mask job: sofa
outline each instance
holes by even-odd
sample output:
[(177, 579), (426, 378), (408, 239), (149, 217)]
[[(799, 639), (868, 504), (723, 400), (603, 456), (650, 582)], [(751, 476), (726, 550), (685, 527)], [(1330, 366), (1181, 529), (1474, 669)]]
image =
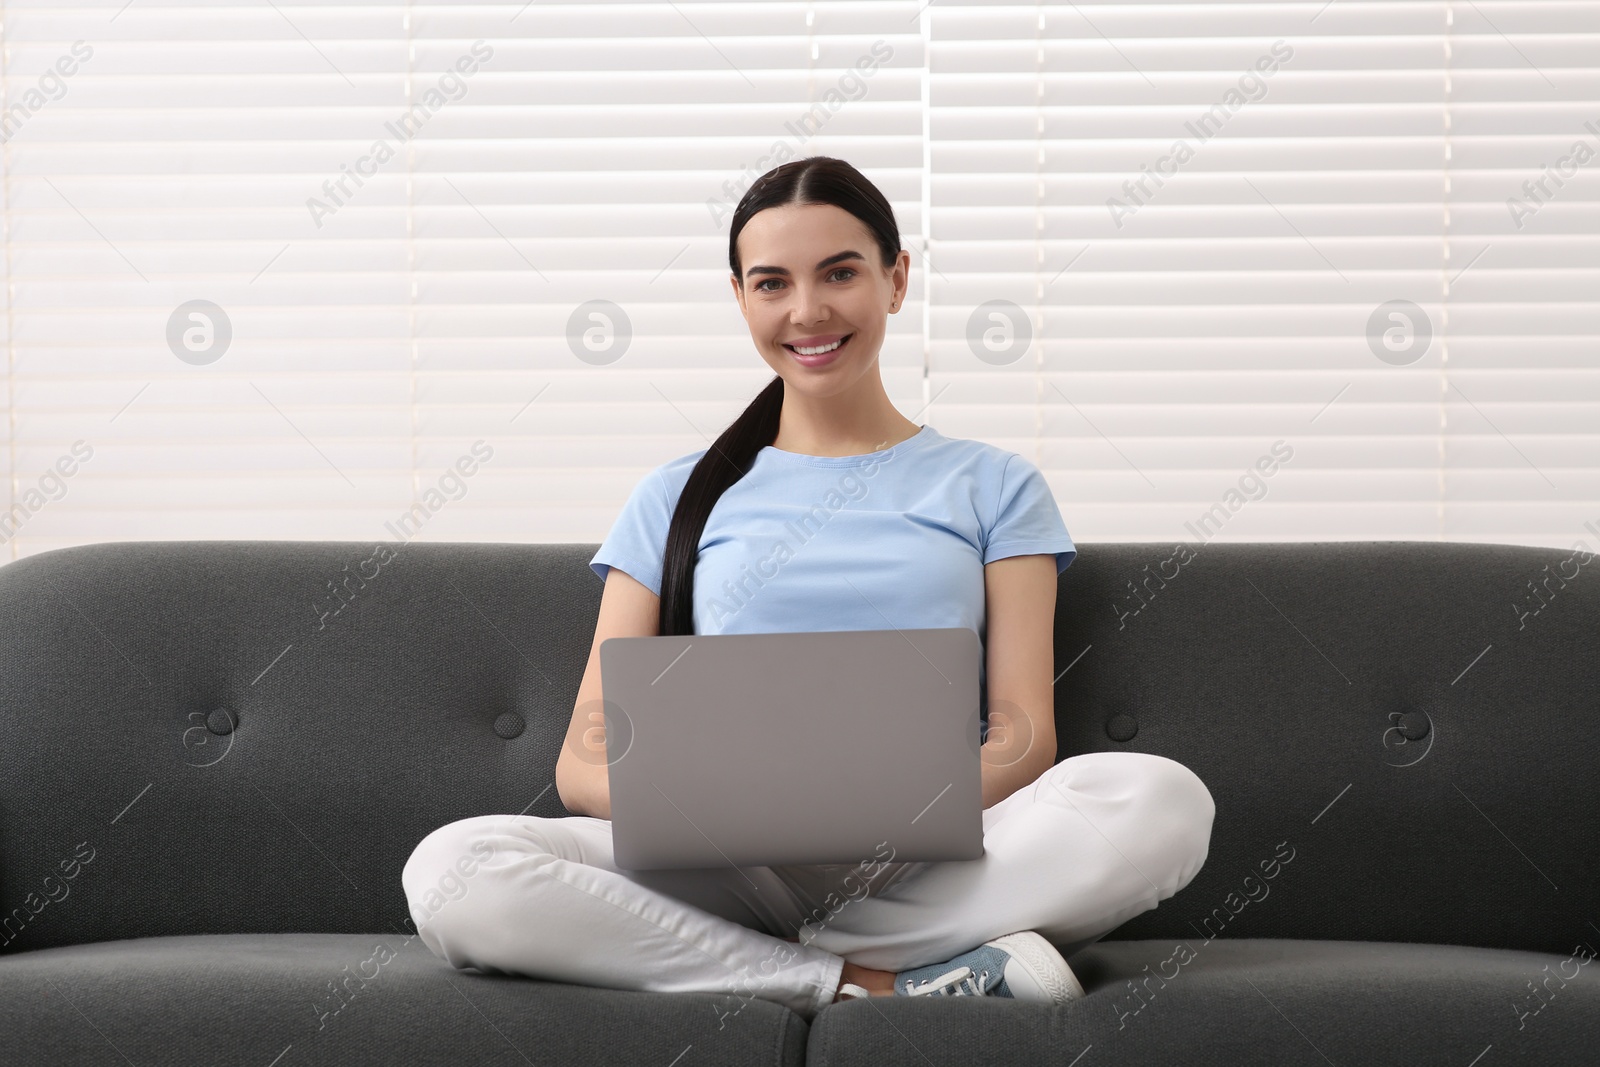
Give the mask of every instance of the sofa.
[(1056, 627), (1058, 756), (1123, 749), (1164, 754), (1196, 770), (1217, 801), (1213, 839), (1204, 869), (1181, 891), (1071, 957), (1088, 996), (1065, 1006), (974, 998), (895, 998), (837, 1003), (809, 1021), (762, 999), (596, 988), (449, 968), (415, 936), (399, 874), (415, 843), (444, 822), (489, 812), (565, 816), (552, 776), (589, 649), (602, 586), (587, 566), (596, 544), (182, 541), (93, 544), (42, 552), (0, 567), (0, 1060), (5, 1064), (770, 1064), (808, 1065), (1080, 1064), (1595, 1064), (1600, 1050), (1600, 888), (1595, 842), (1600, 822), (1600, 563), (1587, 550), (1424, 542), (1087, 544), (1060, 578)]

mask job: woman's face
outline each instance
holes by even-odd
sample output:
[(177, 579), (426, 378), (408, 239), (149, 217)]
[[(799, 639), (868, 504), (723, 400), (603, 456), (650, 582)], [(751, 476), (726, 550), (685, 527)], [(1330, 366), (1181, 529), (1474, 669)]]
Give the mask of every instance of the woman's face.
[[(757, 350), (788, 387), (813, 395), (831, 395), (844, 391), (875, 367), (886, 329), (885, 316), (902, 306), (909, 272), (909, 252), (901, 250), (892, 269), (880, 266), (878, 245), (862, 221), (834, 205), (793, 204), (761, 210), (748, 221), (737, 239), (743, 278), (730, 277)], [(821, 348), (841, 337), (847, 340), (823, 362), (807, 365), (790, 346)]]

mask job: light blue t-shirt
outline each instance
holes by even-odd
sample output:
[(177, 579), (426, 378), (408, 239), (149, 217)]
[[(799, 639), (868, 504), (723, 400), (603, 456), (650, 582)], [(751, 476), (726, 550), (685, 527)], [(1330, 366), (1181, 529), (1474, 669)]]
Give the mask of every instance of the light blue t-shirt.
[[(855, 456), (815, 457), (764, 446), (746, 475), (727, 489), (714, 506), (701, 536), (694, 580), (695, 633), (718, 634), (968, 627), (986, 640), (985, 564), (1010, 556), (1053, 553), (1059, 575), (1077, 553), (1043, 473), (1022, 456), (976, 440), (948, 438), (926, 424), (917, 434), (887, 449)], [(666, 535), (679, 495), (704, 448), (656, 467), (639, 481), (589, 565), (602, 580), (614, 565), (660, 596)], [(985, 737), (987, 732), (986, 655), (980, 658), (980, 695)]]

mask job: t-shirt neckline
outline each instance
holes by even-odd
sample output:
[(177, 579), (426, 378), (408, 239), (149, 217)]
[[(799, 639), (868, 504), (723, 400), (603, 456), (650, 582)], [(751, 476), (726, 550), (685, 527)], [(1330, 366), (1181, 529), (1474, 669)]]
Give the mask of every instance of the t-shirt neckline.
[(760, 450), (761, 454), (773, 456), (784, 462), (791, 462), (820, 467), (848, 467), (860, 466), (865, 463), (886, 461), (898, 454), (912, 449), (931, 440), (938, 434), (930, 424), (924, 424), (917, 433), (886, 449), (869, 453), (846, 456), (816, 456), (791, 452), (768, 445)]

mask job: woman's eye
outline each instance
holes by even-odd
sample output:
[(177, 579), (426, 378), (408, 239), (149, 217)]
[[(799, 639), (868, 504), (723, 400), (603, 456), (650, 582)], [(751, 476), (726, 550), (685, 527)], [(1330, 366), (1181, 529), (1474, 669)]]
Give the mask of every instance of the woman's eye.
[[(835, 275), (842, 272), (847, 275), (846, 281), (858, 272), (851, 268), (840, 267), (829, 273), (830, 280)], [(765, 288), (768, 283), (781, 281), (781, 279), (775, 278), (768, 278), (757, 284), (754, 288), (757, 291), (770, 292), (774, 291)]]

